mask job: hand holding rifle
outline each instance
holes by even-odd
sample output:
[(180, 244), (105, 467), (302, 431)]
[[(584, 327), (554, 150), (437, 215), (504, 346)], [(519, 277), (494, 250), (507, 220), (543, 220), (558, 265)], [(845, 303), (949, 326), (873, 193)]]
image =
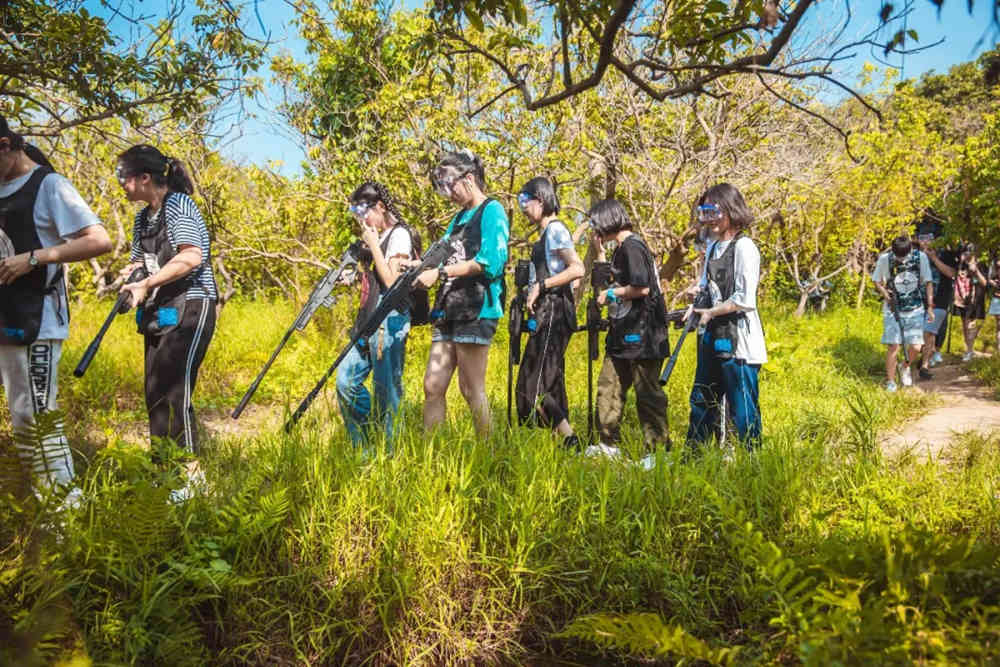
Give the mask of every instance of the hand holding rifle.
[[(116, 301), (98, 333), (88, 347), (73, 373), (75, 377), (82, 378), (99, 349), (102, 340), (111, 324), (117, 315), (127, 313), (133, 305), (131, 293), (127, 291), (120, 291)], [(147, 277), (147, 272), (141, 263), (129, 264), (119, 275), (124, 275), (126, 270), (129, 270), (126, 285), (140, 282)]]
[(370, 315), (356, 326), (351, 340), (342, 350), (316, 385), (303, 400), (284, 426), (286, 432), (290, 431), (301, 418), (350, 350), (362, 340), (367, 340), (376, 332), (391, 311), (407, 307), (412, 289), (419, 286), (416, 280), (426, 278), (426, 274), (436, 274), (439, 267), (456, 251), (449, 239), (441, 239), (430, 246), (419, 263), (408, 262), (410, 267), (383, 293), (377, 305)]

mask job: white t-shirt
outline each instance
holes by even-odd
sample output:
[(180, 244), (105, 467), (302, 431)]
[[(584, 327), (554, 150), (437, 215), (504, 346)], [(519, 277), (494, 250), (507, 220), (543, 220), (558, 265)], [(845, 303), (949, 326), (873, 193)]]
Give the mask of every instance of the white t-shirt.
[[(730, 299), (747, 317), (737, 320), (737, 333), (735, 358), (744, 360), (749, 364), (764, 364), (767, 360), (766, 346), (763, 329), (756, 303), (756, 297), (760, 274), (760, 253), (753, 240), (742, 235), (736, 242), (734, 258), (735, 289)], [(709, 241), (706, 258), (703, 264), (701, 283), (703, 287), (708, 284), (707, 275), (708, 259), (717, 259), (723, 255), (732, 241)], [(713, 305), (718, 305), (719, 295), (713, 295)]]
[[(886, 284), (890, 278), (889, 257), (892, 251), (890, 250), (878, 256), (875, 267), (871, 277), (874, 282)], [(919, 254), (919, 272), (918, 285), (913, 287), (924, 291), (926, 283), (931, 282), (933, 278), (928, 257), (922, 250)], [(882, 309), (884, 314), (890, 314), (891, 312), (887, 303), (883, 303)]]
[[(33, 212), (38, 237), (43, 247), (51, 247), (62, 243), (89, 226), (102, 224), (71, 183), (65, 177), (53, 173), (43, 178), (35, 203)], [(69, 314), (63, 282), (59, 280), (58, 291), (45, 297), (38, 340), (64, 340), (68, 335)], [(26, 185), (33, 171), (11, 181), (0, 183), (0, 197), (9, 197)], [(6, 257), (12, 248), (8, 243), (0, 242), (0, 258)], [(58, 265), (47, 265), (47, 278), (50, 282), (58, 270)]]
[(384, 231), (380, 236), (380, 244), (385, 243), (387, 237), (389, 239), (384, 256), (387, 261), (392, 258), (400, 256), (410, 258), (412, 254), (413, 249), (411, 236), (405, 228), (400, 226), (394, 226)]

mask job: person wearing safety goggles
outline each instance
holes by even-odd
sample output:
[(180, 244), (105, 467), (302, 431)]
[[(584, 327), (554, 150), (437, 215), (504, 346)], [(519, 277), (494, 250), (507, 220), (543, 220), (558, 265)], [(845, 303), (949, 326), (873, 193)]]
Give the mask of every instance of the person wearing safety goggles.
[(440, 283), (430, 315), (433, 324), (431, 348), (424, 380), (425, 399), (423, 416), (425, 429), (432, 429), (446, 418), (446, 393), (456, 368), (458, 372), (460, 389), (471, 410), (478, 435), (483, 436), (489, 433), (491, 418), (485, 384), (489, 348), (503, 312), (502, 295), (502, 277), (508, 255), (509, 223), (502, 205), (485, 194), (485, 173), (481, 160), (469, 150), (447, 153), (431, 173), (431, 182), (438, 193), (461, 208), (449, 224), (445, 235), (456, 251), (440, 269), (427, 270), (417, 277), (416, 284), (427, 288)]
[[(597, 417), (600, 443), (587, 448), (587, 455), (619, 456), (620, 426), (629, 389), (634, 387), (637, 413), (642, 430), (647, 454), (655, 456), (655, 450), (669, 445), (667, 425), (667, 398), (659, 382), (661, 367), (669, 352), (665, 304), (653, 255), (645, 242), (633, 229), (633, 224), (621, 203), (612, 198), (597, 203), (588, 213), (594, 232), (594, 242), (598, 261), (606, 261), (606, 247), (613, 242), (617, 243), (611, 258), (612, 285), (597, 295), (598, 305), (608, 308), (609, 327), (605, 340), (605, 357), (598, 377), (597, 394)], [(655, 459), (647, 455), (644, 466)]]
[(580, 446), (568, 419), (569, 415), (565, 383), (565, 352), (576, 325), (576, 313), (571, 283), (584, 275), (584, 266), (576, 252), (571, 234), (565, 223), (558, 219), (560, 204), (552, 183), (547, 178), (537, 177), (525, 184), (518, 195), (518, 203), (525, 216), (538, 227), (541, 236), (532, 247), (531, 260), (534, 271), (534, 279), (529, 288), (525, 306), (536, 324), (535, 330), (530, 332), (519, 367), (515, 394), (519, 419), (522, 423), (529, 422), (544, 426), (563, 436), (565, 445), (573, 450)]
[[(406, 343), (411, 324), (410, 309), (401, 309), (390, 312), (373, 337), (352, 348), (338, 367), (336, 384), (339, 405), (354, 447), (364, 447), (370, 434), (368, 429), (381, 421), (389, 453), (398, 436), (400, 424), (397, 418), (403, 395), (402, 375), (404, 367)], [(407, 261), (417, 259), (420, 251), (419, 236), (402, 218), (386, 186), (377, 182), (366, 182), (357, 188), (350, 198), (349, 211), (362, 227), (361, 237), (371, 255), (370, 268), (361, 272), (361, 300), (358, 316), (359, 322), (368, 316), (377, 305), (383, 292), (395, 282)], [(371, 373), (373, 377), (373, 391), (369, 392), (364, 384)]]
[(694, 309), (701, 316), (696, 371), (690, 399), (691, 410), (687, 439), (690, 445), (697, 448), (719, 430), (721, 417), (720, 405), (724, 396), (729, 415), (744, 446), (751, 449), (759, 445), (761, 434), (758, 379), (760, 367), (767, 359), (763, 330), (757, 307), (757, 289), (760, 277), (760, 253), (752, 239), (744, 233), (752, 223), (753, 217), (740, 192), (727, 182), (710, 187), (698, 200), (697, 216), (708, 232), (708, 240), (700, 284), (710, 298), (711, 307)]
[(184, 486), (171, 494), (175, 502), (188, 498), (205, 478), (195, 457), (199, 452), (199, 434), (193, 406), (193, 395), (200, 367), (214, 334), (218, 293), (211, 260), (211, 244), (208, 228), (193, 197), (195, 185), (181, 161), (167, 156), (151, 145), (139, 144), (119, 154), (116, 175), (127, 200), (146, 204), (135, 215), (129, 264), (119, 274), (124, 280), (140, 267), (146, 272), (143, 279), (122, 285), (120, 292), (131, 294), (131, 304), (137, 308), (138, 329), (144, 339), (145, 377), (144, 388), (154, 460), (162, 460), (163, 448), (169, 443), (180, 447), (189, 459), (186, 465), (188, 479)]
[[(63, 343), (70, 332), (63, 263), (83, 261), (109, 252), (112, 246), (107, 231), (68, 179), (56, 173), (44, 155), (8, 126), (6, 119), (0, 115), (0, 373), (14, 430), (30, 429), (38, 414), (57, 410), (58, 369)], [(60, 507), (74, 506), (81, 490), (73, 486), (74, 470), (71, 450), (60, 426), (39, 444), (17, 443), (17, 449), (37, 494), (66, 492)]]

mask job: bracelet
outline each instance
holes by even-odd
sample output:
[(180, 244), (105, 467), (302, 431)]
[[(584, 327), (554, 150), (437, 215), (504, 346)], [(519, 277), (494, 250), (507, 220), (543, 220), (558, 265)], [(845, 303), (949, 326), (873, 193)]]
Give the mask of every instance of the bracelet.
[(607, 300), (610, 302), (617, 302), (618, 298), (614, 292), (614, 288), (610, 287), (606, 291)]

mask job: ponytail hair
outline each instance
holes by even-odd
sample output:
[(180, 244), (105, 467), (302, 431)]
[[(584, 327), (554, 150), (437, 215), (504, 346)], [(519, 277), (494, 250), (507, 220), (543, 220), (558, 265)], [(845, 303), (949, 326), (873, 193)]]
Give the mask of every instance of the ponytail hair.
[(153, 146), (146, 144), (139, 144), (131, 147), (118, 156), (118, 160), (123, 176), (134, 176), (146, 173), (150, 175), (154, 184), (161, 186), (166, 186), (169, 191), (192, 195), (195, 189), (194, 184), (183, 163), (178, 159), (166, 156)]
[(437, 183), (445, 169), (450, 169), (458, 172), (459, 177), (472, 173), (479, 188), (482, 192), (486, 192), (485, 170), (481, 159), (468, 149), (463, 149), (459, 151), (446, 153), (432, 172), (431, 177), (432, 181)]
[(11, 130), (5, 117), (0, 114), (0, 138), (8, 138), (10, 149), (23, 151), (29, 159), (42, 166), (54, 169), (51, 163), (40, 149), (24, 140), (23, 136)]

